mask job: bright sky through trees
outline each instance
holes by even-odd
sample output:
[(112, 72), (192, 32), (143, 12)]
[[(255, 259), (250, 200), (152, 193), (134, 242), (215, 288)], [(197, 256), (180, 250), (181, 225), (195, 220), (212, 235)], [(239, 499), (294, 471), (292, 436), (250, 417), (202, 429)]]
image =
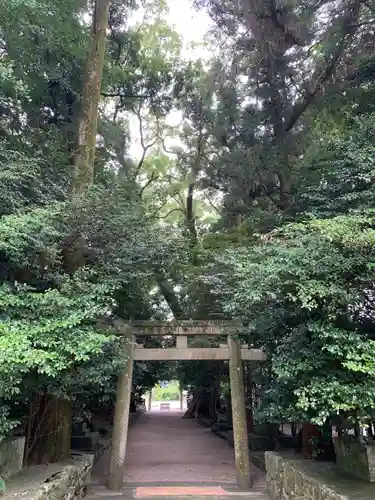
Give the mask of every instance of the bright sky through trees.
[[(194, 9), (192, 0), (167, 0), (169, 12), (165, 19), (177, 32), (182, 38), (183, 43), (182, 52), (182, 56), (188, 59), (209, 59), (212, 55), (212, 51), (207, 49), (203, 44), (204, 39), (212, 25), (211, 21), (206, 11)], [(135, 158), (139, 158), (143, 152), (140, 144), (138, 119), (134, 116), (129, 118), (132, 138), (132, 144), (130, 148), (130, 155)], [(181, 112), (171, 112), (168, 118), (168, 122), (171, 126), (178, 125), (181, 121)], [(143, 15), (139, 11), (133, 19), (139, 21), (138, 17)]]
[(168, 23), (175, 26), (176, 31), (182, 35), (184, 44), (183, 51), (187, 57), (202, 58), (209, 56), (209, 51), (203, 47), (192, 48), (191, 43), (196, 44), (202, 42), (211, 25), (211, 21), (207, 13), (202, 10), (197, 10), (193, 8), (191, 0), (168, 0), (169, 14), (167, 18)]

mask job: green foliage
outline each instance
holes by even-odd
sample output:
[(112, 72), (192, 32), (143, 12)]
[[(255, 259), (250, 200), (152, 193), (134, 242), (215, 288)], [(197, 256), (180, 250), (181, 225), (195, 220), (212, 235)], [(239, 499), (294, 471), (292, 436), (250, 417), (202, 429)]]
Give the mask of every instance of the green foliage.
[[(53, 377), (77, 363), (86, 361), (93, 355), (100, 353), (105, 343), (112, 340), (106, 333), (95, 332), (95, 327), (91, 323), (104, 314), (109, 305), (109, 291), (105, 285), (93, 285), (89, 287), (87, 280), (74, 278), (60, 284), (59, 289), (52, 289), (39, 293), (34, 289), (25, 285), (3, 285), (0, 290), (2, 309), (1, 339), (2, 383), (6, 381), (5, 374), (14, 371), (13, 380), (16, 380), (16, 375), (31, 371)], [(4, 396), (17, 390), (16, 387), (6, 388), (1, 391)], [(52, 347), (55, 352), (51, 352)]]
[(160, 380), (167, 380), (171, 378), (173, 371), (173, 364), (160, 362), (137, 362), (134, 367), (133, 378), (133, 389), (135, 394), (141, 396), (154, 388), (158, 384)]
[[(107, 346), (115, 342), (115, 338), (106, 331), (102, 331), (95, 325), (95, 319), (105, 314), (110, 304), (110, 290), (104, 285), (91, 284), (82, 276), (60, 282), (59, 288), (42, 291), (16, 282), (12, 285), (3, 283), (0, 290), (1, 304), (0, 353), (1, 362), (0, 377), (0, 399), (3, 403), (11, 400), (27, 388), (31, 388), (35, 391), (43, 389), (60, 397), (66, 397), (68, 389), (73, 386), (71, 367), (77, 368), (89, 362), (99, 362)], [(6, 420), (9, 413), (1, 413), (1, 438), (9, 432), (14, 424)], [(96, 377), (90, 380), (90, 372), (86, 370), (86, 384), (97, 381), (97, 374), (91, 373)], [(105, 378), (105, 372), (100, 377)]]
[(180, 396), (179, 389), (179, 384), (176, 382), (169, 382), (167, 387), (163, 387), (157, 386), (153, 389), (153, 399), (156, 401), (174, 401), (179, 400)]
[(0, 145), (0, 164), (1, 168), (0, 181), (0, 187), (1, 191), (0, 200), (0, 215), (8, 215), (31, 204), (37, 205), (43, 205), (58, 198), (63, 198), (65, 193), (65, 189), (64, 183), (61, 178), (54, 179), (50, 178), (46, 175), (50, 169), (44, 157), (28, 157), (22, 152), (14, 151)]
[(10, 415), (10, 409), (9, 407), (2, 404), (2, 406), (0, 410), (0, 443), (2, 439), (10, 434), (13, 428), (14, 428), (20, 423), (16, 420), (11, 418)]
[(4, 480), (0, 477), (0, 495), (5, 494), (6, 490), (6, 484)]
[[(10, 403), (18, 394), (33, 390), (42, 390), (54, 395), (66, 397), (70, 389), (95, 388), (99, 393), (113, 379), (119, 367), (116, 337), (111, 332), (100, 328), (97, 322), (119, 307), (114, 298), (119, 289), (136, 282), (139, 289), (148, 289), (150, 277), (150, 261), (154, 252), (149, 243), (150, 233), (138, 202), (131, 199), (127, 187), (116, 187), (110, 190), (95, 189), (86, 200), (77, 200), (72, 203), (49, 204), (48, 208), (38, 208), (1, 217), (0, 226), (0, 248), (3, 264), (0, 289), (0, 348), (1, 366), (0, 399), (3, 404)], [(87, 242), (78, 241), (72, 254), (63, 251), (70, 235), (84, 232)], [(12, 425), (4, 411), (1, 421), (2, 436), (10, 431)], [(128, 310), (137, 297), (137, 288), (132, 286), (126, 296)], [(72, 277), (64, 271), (64, 265), (74, 265), (81, 264)]]
[(336, 123), (332, 121), (323, 124), (319, 121), (316, 125), (315, 132), (317, 141), (307, 149), (304, 160), (305, 174), (300, 180), (300, 198), (301, 208), (316, 215), (325, 216), (330, 216), (356, 209), (361, 210), (374, 207), (374, 198), (372, 186), (372, 182), (374, 175), (374, 148), (372, 139), (375, 125), (375, 114), (362, 114), (358, 116), (346, 113), (346, 123)]
[(225, 308), (235, 316), (244, 317), (250, 322), (254, 339), (261, 345), (267, 345), (272, 359), (272, 379), (267, 399), (268, 407), (265, 411), (268, 418), (306, 419), (321, 424), (329, 417), (343, 412), (354, 413), (363, 418), (370, 415), (375, 403), (375, 394), (371, 389), (371, 380), (375, 375), (374, 339), (368, 337), (353, 316), (353, 312), (361, 308), (361, 299), (367, 286), (371, 285), (375, 235), (372, 215), (347, 215), (325, 220), (318, 219), (298, 224), (291, 224), (264, 237), (260, 235), (254, 247), (231, 251), (220, 257), (221, 265), (227, 268), (222, 276), (231, 275), (231, 282), (225, 282), (223, 293)]

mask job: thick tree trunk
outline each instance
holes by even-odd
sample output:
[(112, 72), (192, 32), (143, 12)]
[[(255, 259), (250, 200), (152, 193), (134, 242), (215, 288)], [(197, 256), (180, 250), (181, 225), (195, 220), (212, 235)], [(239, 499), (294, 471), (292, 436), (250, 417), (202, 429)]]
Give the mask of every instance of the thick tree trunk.
[(209, 411), (210, 409), (210, 415), (209, 415), (213, 422), (217, 422), (217, 416), (218, 418), (217, 411), (219, 396), (219, 391), (218, 384), (216, 381), (212, 384), (210, 392), (210, 406)]
[(160, 270), (155, 269), (154, 274), (157, 283), (161, 292), (165, 299), (173, 314), (176, 319), (184, 319), (184, 311), (180, 304), (177, 296), (173, 289), (173, 287)]
[(179, 390), (180, 404), (180, 411), (183, 411), (183, 386), (180, 382), (179, 386)]
[(188, 185), (188, 193), (186, 201), (186, 207), (185, 216), (186, 224), (188, 231), (188, 236), (190, 240), (191, 262), (194, 266), (198, 265), (198, 255), (197, 251), (198, 235), (196, 225), (194, 210), (194, 195), (195, 183), (193, 182)]
[(189, 405), (187, 410), (183, 416), (183, 418), (190, 419), (197, 418), (197, 417), (199, 413), (199, 409), (203, 392), (202, 388), (201, 388), (196, 391), (192, 400)]
[(91, 46), (87, 61), (85, 75), (82, 90), (82, 96), (80, 106), (80, 114), (78, 122), (78, 138), (77, 151), (74, 158), (75, 172), (75, 176), (73, 184), (73, 191), (77, 194), (84, 194), (93, 182), (94, 176), (94, 165), (98, 115), (98, 107), (99, 103), (106, 42), (106, 32), (108, 24), (109, 8), (111, 0), (96, 0), (93, 17)]
[(41, 464), (70, 459), (72, 411), (71, 401), (67, 399), (60, 399), (45, 393), (38, 393), (33, 396), (30, 406), (30, 413), (27, 430), (25, 456), (25, 464)]
[(309, 459), (314, 458), (315, 448), (314, 444), (318, 439), (320, 435), (319, 429), (316, 425), (309, 423), (302, 423), (302, 452), (304, 457)]
[(232, 427), (233, 426), (233, 422), (232, 405), (232, 401), (230, 395), (227, 399), (226, 397), (227, 409), (227, 416), (226, 414), (228, 426)]

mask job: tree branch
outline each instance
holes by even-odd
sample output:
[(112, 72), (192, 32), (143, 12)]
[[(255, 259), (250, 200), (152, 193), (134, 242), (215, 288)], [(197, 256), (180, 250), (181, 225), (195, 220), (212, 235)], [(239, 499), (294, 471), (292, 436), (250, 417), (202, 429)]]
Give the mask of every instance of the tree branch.
[(101, 96), (111, 98), (118, 97), (122, 99), (146, 99), (150, 97), (150, 95), (141, 95), (137, 94), (131, 95), (127, 95), (120, 92), (115, 92), (111, 93), (105, 92), (101, 92)]
[(160, 270), (155, 270), (154, 275), (161, 292), (170, 308), (173, 314), (176, 319), (183, 319), (185, 315), (184, 311), (179, 302), (179, 300), (173, 289), (172, 285), (168, 281)]
[(156, 217), (156, 215), (168, 202), (168, 200), (164, 200), (162, 204), (151, 214), (151, 217), (152, 219)]
[(221, 213), (220, 209), (216, 207), (212, 201), (210, 199), (206, 193), (205, 192), (203, 193), (205, 198), (208, 202), (211, 207), (219, 214), (221, 214)]
[(146, 145), (145, 143), (143, 131), (143, 119), (141, 114), (142, 104), (141, 102), (136, 112), (139, 122), (139, 129), (140, 139), (141, 145), (143, 152), (139, 161), (135, 172), (134, 179), (136, 179), (141, 169), (145, 159), (148, 150), (156, 144), (158, 140), (158, 136), (150, 143)]
[(147, 181), (145, 185), (141, 188), (140, 195), (139, 195), (141, 199), (142, 199), (144, 191), (145, 191), (150, 184), (159, 178), (159, 176), (153, 172), (152, 173), (150, 179)]
[(185, 213), (183, 209), (179, 208), (173, 208), (175, 209), (171, 209), (166, 215), (158, 217), (160, 219), (164, 219), (166, 218), (173, 213), (178, 211), (183, 213), (183, 214)]

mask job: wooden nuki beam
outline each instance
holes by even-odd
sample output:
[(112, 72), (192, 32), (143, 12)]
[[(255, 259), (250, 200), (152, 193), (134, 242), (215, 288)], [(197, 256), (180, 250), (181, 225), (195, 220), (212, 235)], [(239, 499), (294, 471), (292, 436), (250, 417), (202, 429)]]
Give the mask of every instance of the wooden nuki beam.
[[(159, 348), (150, 348), (144, 349), (140, 348), (136, 348), (134, 352), (134, 361), (163, 361), (186, 360), (229, 360), (230, 356), (228, 345), (227, 347), (211, 348), (167, 348), (163, 349)], [(241, 358), (245, 361), (266, 361), (266, 355), (261, 349), (241, 349)]]

